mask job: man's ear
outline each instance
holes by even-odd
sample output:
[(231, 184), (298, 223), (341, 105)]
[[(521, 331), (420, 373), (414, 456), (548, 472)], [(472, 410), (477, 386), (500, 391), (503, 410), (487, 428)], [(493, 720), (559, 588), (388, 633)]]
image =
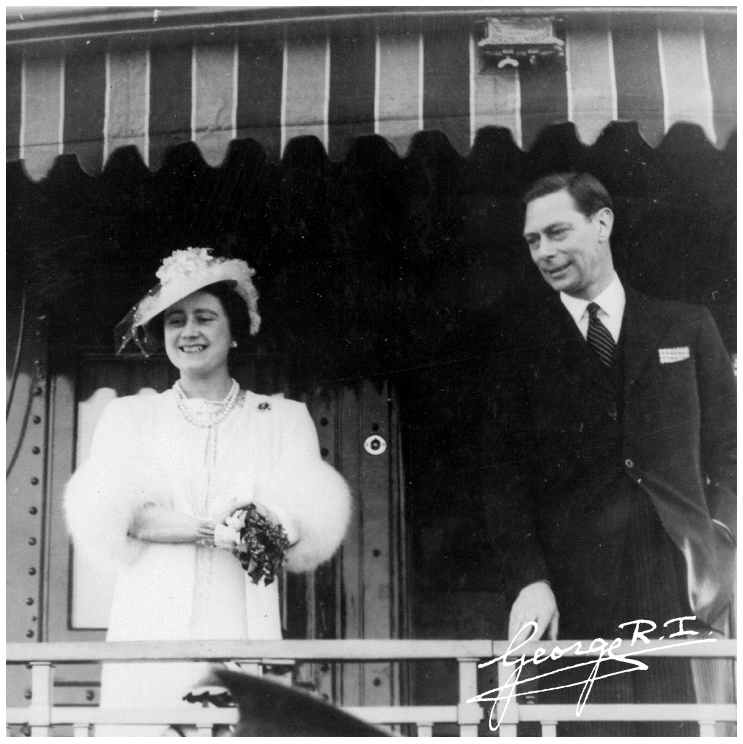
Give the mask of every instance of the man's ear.
[(608, 242), (612, 231), (614, 216), (612, 211), (609, 207), (604, 207), (594, 214), (594, 219), (597, 221), (599, 230), (598, 233), (598, 238), (600, 242)]

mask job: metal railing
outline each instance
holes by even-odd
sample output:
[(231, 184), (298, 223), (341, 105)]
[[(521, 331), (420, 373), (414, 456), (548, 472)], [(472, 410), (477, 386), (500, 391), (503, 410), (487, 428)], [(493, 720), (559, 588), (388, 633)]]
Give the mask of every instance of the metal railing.
[[(540, 721), (543, 736), (555, 736), (558, 721), (576, 721), (575, 705), (521, 704), (515, 694), (513, 671), (521, 655), (528, 659), (541, 647), (543, 658), (557, 648), (561, 658), (606, 658), (606, 646), (593, 648), (589, 640), (576, 648), (577, 641), (527, 642), (514, 651), (507, 641), (389, 640), (287, 640), (279, 641), (230, 641), (51, 643), (8, 643), (6, 664), (31, 666), (31, 706), (7, 708), (6, 725), (29, 725), (32, 736), (49, 736), (56, 725), (72, 726), (76, 736), (89, 736), (91, 724), (135, 725), (196, 725), (199, 735), (210, 736), (214, 725), (230, 725), (237, 722), (237, 709), (193, 706), (180, 708), (120, 709), (85, 706), (54, 706), (54, 664), (117, 662), (199, 661), (217, 662), (238, 660), (245, 670), (260, 675), (262, 666), (300, 662), (410, 662), (430, 660), (456, 660), (458, 668), (458, 700), (452, 705), (420, 706), (416, 705), (343, 707), (348, 712), (374, 725), (411, 724), (418, 736), (431, 736), (436, 723), (457, 724), (461, 736), (478, 736), (478, 724), (489, 715), (491, 728), (498, 723), (500, 736), (515, 736), (518, 722)], [(579, 721), (697, 721), (701, 736), (715, 736), (716, 723), (736, 721), (735, 704), (588, 704), (582, 709)], [(718, 640), (714, 642), (671, 646), (654, 641), (639, 647), (627, 641), (611, 646), (613, 655), (718, 658), (736, 658), (736, 641)], [(498, 690), (478, 691), (478, 666), (487, 662), (498, 664)]]

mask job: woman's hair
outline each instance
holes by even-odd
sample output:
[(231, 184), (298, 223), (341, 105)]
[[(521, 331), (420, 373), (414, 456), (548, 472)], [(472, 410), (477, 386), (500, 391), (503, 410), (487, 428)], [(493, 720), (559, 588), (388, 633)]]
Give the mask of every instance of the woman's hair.
[[(234, 290), (231, 281), (221, 281), (204, 287), (197, 291), (209, 293), (220, 301), (229, 321), (230, 329), (233, 339), (238, 343), (238, 347), (244, 346), (250, 339), (250, 319), (246, 303), (238, 293)], [(164, 340), (164, 312), (155, 316), (147, 325), (147, 329), (161, 345)]]

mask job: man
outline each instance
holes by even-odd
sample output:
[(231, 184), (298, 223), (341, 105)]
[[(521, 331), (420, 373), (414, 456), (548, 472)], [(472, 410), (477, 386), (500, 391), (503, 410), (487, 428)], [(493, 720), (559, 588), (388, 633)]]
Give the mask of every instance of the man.
[[(735, 417), (735, 383), (731, 363), (710, 313), (705, 308), (648, 298), (623, 285), (613, 267), (610, 243), (613, 221), (612, 202), (604, 187), (589, 174), (555, 174), (539, 180), (527, 191), (524, 235), (534, 263), (552, 291), (543, 303), (522, 308), (511, 306), (501, 319), (487, 383), (491, 389), (486, 412), (486, 502), (494, 547), (500, 554), (503, 579), (510, 604), (509, 638), (532, 620), (552, 638), (581, 639), (631, 637), (632, 626), (620, 630), (619, 624), (641, 619), (654, 621), (663, 635), (665, 621), (694, 614), (705, 631), (721, 621), (730, 602), (734, 580), (736, 422)], [(693, 701), (690, 675), (667, 661), (653, 659), (651, 672), (636, 672), (598, 681), (588, 702), (612, 702)], [(638, 730), (606, 728), (614, 735)]]

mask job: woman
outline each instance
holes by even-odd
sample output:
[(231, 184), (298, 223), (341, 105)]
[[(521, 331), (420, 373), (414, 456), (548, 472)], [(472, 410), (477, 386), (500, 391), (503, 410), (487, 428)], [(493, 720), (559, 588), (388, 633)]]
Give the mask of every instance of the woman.
[[(281, 635), (277, 584), (253, 583), (224, 539), (226, 519), (239, 507), (253, 502), (259, 514), (285, 529), (290, 545), (285, 554), (289, 571), (307, 571), (333, 556), (344, 535), (350, 515), (350, 495), (344, 479), (321, 459), (315, 428), (304, 404), (241, 390), (228, 371), (229, 352), (239, 344), (242, 331), (258, 332), (257, 293), (251, 279), (253, 272), (244, 261), (214, 258), (208, 249), (188, 248), (166, 259), (157, 274), (160, 281), (117, 327), (121, 349), (133, 338), (143, 351), (160, 335), (169, 359), (181, 374), (172, 389), (155, 396), (130, 396), (110, 401), (98, 423), (88, 459), (76, 472), (64, 492), (68, 523), (76, 548), (101, 561), (114, 561), (119, 567), (106, 640), (279, 639)], [(104, 664), (100, 707), (141, 707), (186, 705), (181, 698), (206, 675), (207, 664), (178, 662), (157, 664)], [(98, 727), (97, 735), (132, 735), (132, 727)], [(135, 732), (147, 736), (158, 732), (156, 727), (143, 727)]]

